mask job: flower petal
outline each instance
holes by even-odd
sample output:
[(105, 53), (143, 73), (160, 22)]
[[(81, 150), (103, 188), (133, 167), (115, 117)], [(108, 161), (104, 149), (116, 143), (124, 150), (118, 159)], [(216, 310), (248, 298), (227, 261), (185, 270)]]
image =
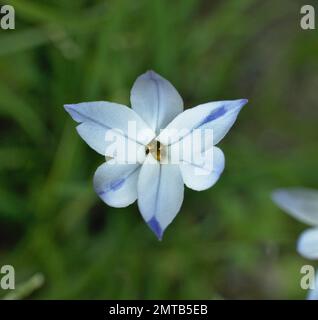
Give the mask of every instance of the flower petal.
[(284, 210), (293, 217), (300, 221), (313, 226), (318, 226), (318, 190), (309, 189), (303, 188), (289, 188), (285, 189), (281, 189), (275, 190), (272, 194), (272, 199), (280, 208)]
[(137, 186), (138, 176), (141, 166), (138, 164), (113, 164), (111, 160), (99, 166), (95, 173), (94, 178), (94, 187), (96, 192), (103, 201), (110, 206), (119, 208), (128, 206), (134, 202), (137, 198)]
[(180, 210), (183, 200), (184, 190), (184, 186), (181, 174), (178, 165), (166, 164), (160, 164), (150, 155), (148, 155), (140, 171), (138, 182), (138, 203), (139, 209), (144, 219), (160, 241), (164, 231), (172, 221)]
[(315, 288), (313, 289), (309, 289), (308, 291), (307, 300), (318, 300), (318, 271), (315, 276)]
[[(112, 156), (106, 152), (107, 148), (112, 141), (106, 141), (106, 133), (113, 131), (122, 136), (124, 140), (128, 139), (130, 141), (145, 145), (155, 137), (154, 133), (150, 133), (150, 136), (138, 135), (136, 134), (141, 131), (149, 133), (150, 130), (142, 119), (131, 109), (125, 106), (119, 104), (100, 101), (102, 102), (87, 102), (76, 104), (66, 105), (64, 106), (66, 110), (76, 122), (81, 123), (77, 127), (78, 133), (89, 146), (102, 155)], [(130, 129), (129, 125), (136, 129), (135, 131)]]
[(175, 89), (171, 83), (153, 71), (149, 71), (138, 77), (133, 86), (131, 93), (131, 101), (132, 109), (136, 111), (150, 127), (154, 131), (159, 135), (159, 130), (165, 128), (168, 123), (174, 119), (177, 115), (183, 111), (183, 101), (176, 89)]
[(311, 259), (318, 259), (318, 228), (312, 228), (303, 232), (298, 240), (297, 249), (300, 254), (306, 258)]
[(185, 162), (180, 165), (181, 172), (184, 182), (186, 186), (194, 190), (200, 191), (205, 190), (211, 187), (216, 183), (224, 169), (225, 161), (224, 155), (221, 149), (214, 147), (213, 148), (203, 153), (200, 157), (196, 157), (190, 162)]
[(235, 121), (241, 108), (247, 103), (247, 99), (241, 99), (239, 100), (212, 102), (200, 105), (185, 111), (175, 118), (161, 133), (158, 138), (159, 141), (166, 145), (170, 145), (179, 142), (189, 136), (196, 130), (213, 129), (213, 138), (209, 143), (205, 145), (205, 150), (209, 149), (212, 145), (216, 145), (227, 133)]

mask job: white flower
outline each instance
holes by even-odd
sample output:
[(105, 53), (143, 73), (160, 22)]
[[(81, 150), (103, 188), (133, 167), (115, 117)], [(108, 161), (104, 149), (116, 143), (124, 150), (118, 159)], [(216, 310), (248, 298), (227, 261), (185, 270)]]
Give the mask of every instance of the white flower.
[(315, 278), (315, 289), (311, 289), (308, 291), (307, 300), (318, 300), (318, 273), (317, 271)]
[[(280, 189), (273, 192), (272, 197), (275, 203), (282, 209), (298, 220), (311, 226), (312, 228), (305, 230), (298, 239), (297, 250), (303, 257), (314, 260), (318, 260), (318, 190), (307, 189), (303, 188), (291, 188), (287, 189)], [(316, 276), (316, 288), (309, 291), (308, 299), (318, 299), (318, 273)]]
[[(204, 190), (215, 184), (224, 169), (224, 156), (222, 151), (215, 146), (226, 134), (235, 121), (240, 110), (247, 103), (247, 99), (228, 101), (212, 102), (201, 105), (183, 112), (183, 101), (176, 89), (165, 79), (153, 71), (149, 71), (136, 79), (131, 92), (131, 108), (118, 104), (107, 102), (88, 102), (76, 104), (64, 105), (66, 110), (76, 122), (80, 123), (77, 127), (78, 134), (96, 151), (104, 156), (116, 158), (103, 164), (97, 169), (94, 178), (94, 186), (97, 193), (106, 204), (115, 207), (125, 207), (131, 204), (137, 199), (140, 211), (144, 219), (157, 237), (161, 239), (164, 231), (180, 210), (184, 194), (184, 184), (195, 190)], [(170, 157), (176, 150), (184, 149), (182, 155), (188, 148), (188, 143), (196, 130), (209, 130), (214, 131), (203, 143), (191, 150), (192, 157), (185, 159), (180, 156), (177, 163), (170, 161)], [(116, 134), (120, 139), (122, 145), (126, 144), (130, 150), (135, 150), (138, 155), (138, 161), (115, 161), (118, 156), (118, 151), (114, 151), (109, 139), (105, 138), (109, 133)], [(136, 134), (132, 134), (130, 123), (134, 124)], [(205, 172), (199, 175), (197, 169)]]

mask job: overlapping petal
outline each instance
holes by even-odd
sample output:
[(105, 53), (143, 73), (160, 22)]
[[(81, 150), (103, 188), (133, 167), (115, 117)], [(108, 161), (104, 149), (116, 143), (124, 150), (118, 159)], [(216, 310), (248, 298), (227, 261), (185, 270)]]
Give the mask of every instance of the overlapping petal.
[(125, 207), (133, 203), (137, 198), (137, 185), (138, 177), (140, 170), (141, 166), (138, 164), (114, 164), (111, 160), (99, 166), (95, 173), (94, 178), (94, 187), (96, 192), (103, 201), (107, 204), (113, 207)]
[(149, 154), (141, 168), (138, 183), (138, 206), (143, 217), (149, 226), (159, 239), (161, 239), (164, 231), (176, 216), (180, 209), (183, 201), (184, 191), (184, 186), (179, 166), (171, 164), (165, 164), (163, 165), (158, 162)]
[(190, 188), (194, 190), (199, 191), (205, 190), (213, 186), (218, 180), (220, 176), (224, 169), (225, 163), (225, 158), (222, 150), (216, 147), (211, 148), (211, 149), (204, 152), (198, 157), (197, 156), (192, 159), (192, 161), (184, 161), (180, 166), (181, 172), (185, 185)]
[[(114, 155), (106, 153), (110, 144), (114, 143), (112, 139), (106, 140), (106, 134), (112, 132), (117, 133), (122, 139), (122, 141), (129, 140), (130, 144), (135, 143), (138, 145), (145, 145), (154, 138), (154, 134), (136, 112), (125, 106), (119, 104), (101, 101), (102, 102), (88, 102), (76, 104), (65, 105), (66, 110), (76, 122), (81, 123), (76, 127), (79, 134), (88, 145), (100, 154), (112, 157)], [(137, 132), (146, 132), (146, 135), (138, 135)], [(135, 130), (130, 129), (135, 128)]]
[(138, 77), (133, 86), (131, 93), (131, 101), (132, 109), (136, 111), (150, 127), (154, 131), (158, 134), (161, 129), (165, 128), (167, 124), (173, 120), (177, 115), (183, 111), (183, 100), (177, 91), (170, 82), (165, 79), (153, 71), (149, 71)]

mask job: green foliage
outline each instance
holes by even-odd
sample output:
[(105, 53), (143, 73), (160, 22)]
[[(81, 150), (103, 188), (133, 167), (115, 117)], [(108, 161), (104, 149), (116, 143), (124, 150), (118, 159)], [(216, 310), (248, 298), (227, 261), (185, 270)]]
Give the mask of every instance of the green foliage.
[[(16, 8), (16, 30), (0, 30), (0, 109), (1, 123), (0, 170), (0, 265), (11, 264), (15, 267), (17, 284), (21, 284), (21, 297), (43, 298), (124, 298), (128, 299), (173, 298), (209, 299), (222, 298), (303, 298), (305, 294), (299, 287), (300, 267), (306, 262), (296, 254), (295, 245), (299, 233), (304, 227), (283, 213), (271, 202), (270, 193), (274, 188), (300, 185), (317, 188), (318, 133), (317, 128), (318, 35), (316, 31), (302, 31), (299, 26), (300, 1), (277, 0), (194, 1), (141, 0), (97, 1), (72, 0), (60, 1), (5, 1)], [(236, 124), (221, 144), (226, 156), (226, 169), (218, 184), (212, 189), (199, 193), (188, 190), (180, 213), (166, 232), (163, 241), (159, 242), (144, 223), (135, 204), (125, 209), (115, 209), (105, 206), (93, 192), (92, 177), (97, 166), (103, 162), (103, 158), (90, 149), (76, 134), (75, 125), (62, 108), (62, 104), (99, 100), (106, 100), (129, 104), (129, 90), (135, 78), (148, 69), (153, 69), (171, 81), (183, 96), (187, 107), (213, 100), (247, 98), (251, 101), (242, 111)], [(42, 283), (32, 287), (34, 274), (40, 274)], [(0, 290), (2, 296), (8, 294)]]

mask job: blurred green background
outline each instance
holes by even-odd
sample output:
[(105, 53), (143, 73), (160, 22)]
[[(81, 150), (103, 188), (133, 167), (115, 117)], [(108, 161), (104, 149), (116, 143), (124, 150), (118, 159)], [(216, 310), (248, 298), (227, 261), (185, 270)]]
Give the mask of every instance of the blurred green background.
[[(317, 128), (318, 46), (318, 31), (305, 31), (300, 28), (300, 6), (306, 4), (315, 4), (318, 11), (317, 1), (261, 0), (194, 1), (140, 0), (94, 1), (74, 0), (62, 1), (6, 1), (16, 9), (16, 30), (0, 30), (0, 127), (1, 135), (0, 160), (0, 265), (11, 264), (16, 268), (16, 286), (25, 290), (18, 298), (49, 299), (101, 299), (105, 298), (122, 299), (253, 299), (304, 298), (306, 293), (300, 288), (300, 269), (303, 264), (313, 263), (298, 256), (295, 246), (298, 235), (305, 227), (285, 214), (271, 202), (270, 193), (274, 188), (300, 185), (317, 188), (318, 132)], [(220, 145), (226, 156), (226, 170), (216, 186), (201, 193), (187, 189), (181, 212), (166, 232), (163, 241), (159, 242), (143, 221), (135, 204), (125, 209), (114, 209), (105, 205), (93, 191), (92, 180), (95, 169), (105, 160), (88, 147), (76, 133), (75, 124), (63, 109), (62, 104), (86, 101), (105, 100), (129, 104), (130, 89), (136, 77), (149, 69), (153, 69), (173, 83), (183, 97), (186, 106), (194, 106), (207, 101), (246, 98), (251, 100), (241, 113), (234, 127)], [(44, 276), (44, 282), (33, 280), (36, 273)], [(4, 297), (8, 292), (0, 289), (0, 296)]]

